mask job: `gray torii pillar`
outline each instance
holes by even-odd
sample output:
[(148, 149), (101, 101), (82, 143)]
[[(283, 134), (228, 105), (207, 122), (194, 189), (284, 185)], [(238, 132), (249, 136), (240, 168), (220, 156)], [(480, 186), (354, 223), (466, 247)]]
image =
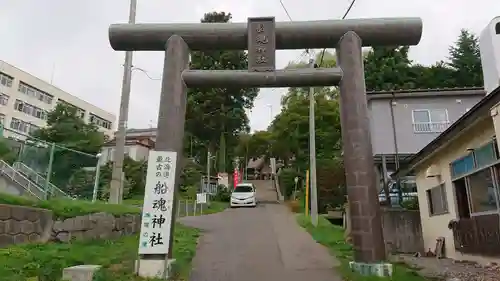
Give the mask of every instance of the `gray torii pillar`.
[(345, 79), (340, 82), (340, 106), (344, 165), (348, 195), (348, 202), (351, 219), (351, 234), (354, 250), (354, 262), (350, 263), (351, 268), (365, 275), (392, 275), (392, 265), (384, 263), (386, 255), (378, 196), (371, 139), (364, 72), (362, 50), (362, 40), (355, 32), (349, 31), (343, 35), (339, 42), (337, 50), (337, 62), (343, 70)]

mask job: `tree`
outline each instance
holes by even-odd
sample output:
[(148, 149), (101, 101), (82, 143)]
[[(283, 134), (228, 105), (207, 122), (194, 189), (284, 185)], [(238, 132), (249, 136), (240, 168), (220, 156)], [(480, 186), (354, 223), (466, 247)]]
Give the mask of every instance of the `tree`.
[(409, 74), (411, 83), (410, 84), (412, 89), (431, 89), (448, 88), (452, 88), (457, 87), (453, 78), (454, 74), (454, 70), (448, 66), (447, 66), (445, 62), (441, 61), (429, 66), (429, 67), (417, 64), (410, 67), (410, 74)]
[(8, 140), (4, 139), (1, 139), (0, 142), (0, 159), (11, 165), (12, 164), (14, 163), (17, 157), (16, 153), (9, 145)]
[(481, 63), (479, 41), (478, 37), (474, 34), (464, 29), (462, 29), (455, 45), (449, 48), (449, 53), (450, 51), (448, 66), (455, 70), (453, 74), (455, 85), (455, 87), (482, 87), (483, 85), (482, 68)]
[[(299, 96), (289, 102), (287, 106), (276, 117), (269, 128), (272, 135), (273, 149), (273, 154), (286, 162), (293, 158), (297, 167), (306, 168), (308, 162), (309, 148), (309, 98), (306, 96)], [(340, 152), (341, 146), (341, 138), (339, 110), (339, 104), (337, 98), (331, 98), (323, 92), (315, 95), (316, 151), (318, 158), (323, 158), (334, 157)]]
[(373, 91), (392, 90), (413, 88), (409, 74), (410, 70), (411, 61), (408, 57), (409, 46), (401, 46), (399, 47), (375, 47), (367, 53), (364, 59), (365, 81), (367, 91)]
[[(282, 97), (281, 102), (282, 106), (286, 107), (288, 103), (295, 99), (309, 96), (309, 87), (304, 87), (302, 88), (289, 88), (286, 94)], [(323, 61), (321, 67), (328, 67), (328, 68), (336, 66), (336, 59), (335, 55), (325, 50), (317, 54), (315, 60), (316, 62)], [(338, 93), (337, 87), (315, 87), (314, 90), (315, 95), (324, 95), (332, 97), (336, 96)], [(305, 68), (309, 67), (308, 62), (302, 61), (297, 62), (291, 62), (287, 65), (286, 69), (290, 69)]]
[[(203, 152), (198, 152), (200, 160), (206, 160), (206, 153), (208, 149), (214, 156), (216, 151), (220, 149), (221, 139), (223, 139), (227, 147), (237, 144), (238, 136), (241, 132), (248, 132), (249, 128), (248, 123), (248, 118), (245, 111), (253, 106), (253, 102), (258, 93), (258, 89), (252, 88), (248, 89), (234, 88), (195, 89), (195, 88), (189, 89), (188, 94), (186, 121), (186, 130), (199, 147), (203, 148)], [(247, 54), (243, 51), (222, 51), (197, 51), (191, 53), (191, 69), (215, 70), (232, 69), (230, 70), (247, 69), (248, 65)], [(228, 23), (231, 19), (231, 15), (224, 12), (214, 12), (205, 14), (202, 23)], [(226, 166), (230, 165), (231, 161), (227, 161), (231, 156), (232, 150), (228, 150), (226, 155), (224, 155)]]
[[(83, 121), (77, 113), (76, 108), (66, 105), (58, 104), (54, 110), (48, 113), (47, 126), (38, 130), (33, 133), (34, 140), (39, 139), (49, 143), (53, 143), (58, 144), (54, 154), (51, 178), (51, 182), (60, 188), (64, 188), (74, 172), (84, 167), (95, 167), (97, 162), (96, 157), (91, 156), (98, 154), (105, 140), (104, 134), (98, 130), (94, 124), (88, 124)], [(45, 152), (40, 157), (44, 158), (42, 161), (48, 164), (50, 157), (50, 147), (45, 146)]]

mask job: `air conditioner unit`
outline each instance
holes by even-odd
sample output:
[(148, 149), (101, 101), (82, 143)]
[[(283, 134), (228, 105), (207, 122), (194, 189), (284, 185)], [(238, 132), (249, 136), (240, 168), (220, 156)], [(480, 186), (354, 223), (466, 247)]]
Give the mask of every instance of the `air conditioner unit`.
[(479, 41), (484, 84), (484, 88), (487, 94), (491, 93), (493, 90), (500, 86), (500, 17), (495, 17), (486, 27), (482, 32), (480, 36), (480, 43)]
[(431, 166), (427, 168), (426, 173), (426, 177), (437, 177), (441, 176), (441, 171), (439, 167), (435, 165), (431, 165)]

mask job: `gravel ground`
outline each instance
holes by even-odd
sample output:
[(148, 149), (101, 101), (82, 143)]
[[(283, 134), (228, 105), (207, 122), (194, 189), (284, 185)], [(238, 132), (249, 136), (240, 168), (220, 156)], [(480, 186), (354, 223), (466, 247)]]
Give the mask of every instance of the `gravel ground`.
[(483, 265), (473, 262), (457, 261), (450, 259), (438, 259), (434, 257), (414, 257), (410, 255), (398, 255), (393, 258), (396, 261), (404, 262), (417, 269), (423, 276), (433, 278), (440, 280), (453, 281), (500, 281), (500, 266), (494, 263), (491, 263), (487, 265)]

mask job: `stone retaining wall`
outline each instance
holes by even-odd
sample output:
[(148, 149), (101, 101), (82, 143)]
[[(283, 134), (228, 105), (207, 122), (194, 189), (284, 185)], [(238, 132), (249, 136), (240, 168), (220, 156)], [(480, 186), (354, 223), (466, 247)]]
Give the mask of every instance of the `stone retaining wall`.
[(30, 242), (46, 242), (50, 240), (51, 229), (53, 222), (53, 213), (49, 210), (41, 209), (21, 206), (7, 205), (0, 204), (0, 247), (12, 244), (16, 244)]
[(134, 234), (140, 232), (141, 223), (141, 214), (128, 214), (116, 217), (110, 214), (104, 213), (98, 213), (79, 216), (62, 220), (53, 218), (53, 214), (50, 210), (21, 206), (0, 204), (0, 247), (4, 247), (8, 245), (31, 242), (44, 243), (51, 241), (67, 243), (73, 240), (103, 238), (116, 238), (121, 236)]
[(131, 235), (140, 232), (140, 226), (141, 217), (139, 214), (133, 215), (123, 215), (118, 217), (105, 213), (97, 213), (55, 221), (52, 228), (51, 237), (51, 241), (64, 242), (68, 242), (72, 240), (104, 238), (115, 238), (126, 235)]

